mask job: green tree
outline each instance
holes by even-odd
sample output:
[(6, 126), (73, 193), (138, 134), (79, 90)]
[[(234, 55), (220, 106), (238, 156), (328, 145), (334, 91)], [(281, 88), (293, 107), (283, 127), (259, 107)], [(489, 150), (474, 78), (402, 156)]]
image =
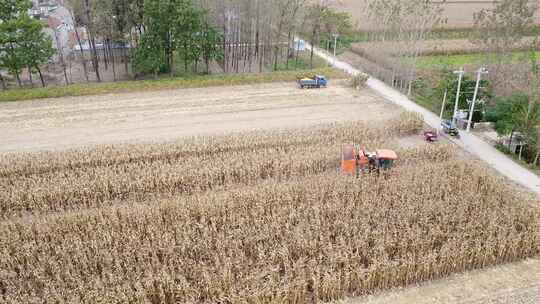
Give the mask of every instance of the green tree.
[[(494, 104), (487, 108), (486, 119), (494, 123), (495, 129), (500, 136), (510, 135), (509, 145), (511, 145), (514, 137), (515, 132), (518, 132), (525, 141), (530, 150), (535, 153), (534, 164), (536, 165), (540, 157), (540, 103), (532, 99), (528, 95), (521, 93), (517, 93), (507, 97), (500, 97), (495, 100)], [(520, 159), (521, 157), (522, 150), (520, 150)]]
[(2, 0), (0, 3), (0, 23), (3, 23), (9, 20), (16, 19), (20, 12), (27, 12), (31, 8), (32, 4), (30, 0)]
[(134, 56), (134, 66), (137, 73), (146, 73), (150, 71), (153, 73), (171, 71), (173, 63), (173, 55), (175, 50), (175, 46), (173, 42), (172, 31), (172, 24), (176, 11), (175, 7), (177, 0), (144, 0), (144, 15), (143, 19), (144, 27), (144, 31)]
[(172, 76), (174, 69), (174, 60), (177, 55), (183, 63), (184, 71), (188, 73), (190, 66), (194, 65), (195, 73), (197, 69), (197, 65), (202, 56), (206, 65), (206, 71), (209, 72), (209, 62), (220, 57), (218, 47), (221, 37), (217, 31), (208, 20), (208, 15), (200, 9), (190, 0), (146, 0), (144, 8), (144, 30), (134, 56), (134, 66), (139, 73), (153, 73), (156, 77), (158, 73), (170, 72)]
[(343, 45), (350, 45), (350, 43), (347, 39), (347, 36), (351, 35), (354, 31), (354, 27), (351, 15), (346, 12), (339, 12), (334, 9), (329, 8), (323, 12), (322, 19), (322, 46), (325, 47), (330, 44), (334, 45), (334, 39), (333, 35), (338, 34), (340, 37), (339, 42), (346, 43)]
[(540, 159), (540, 129), (537, 125), (534, 129), (529, 130), (529, 132), (525, 134), (525, 135), (529, 149), (533, 150), (534, 154), (534, 158), (532, 161), (534, 165), (534, 166), (538, 166), (538, 163)]
[[(540, 134), (539, 130), (540, 126), (540, 103), (534, 100), (529, 100), (528, 104), (520, 104), (517, 108), (516, 112), (514, 116), (515, 122), (515, 126), (516, 131), (520, 132), (525, 140), (529, 148), (533, 149), (537, 148), (539, 142)], [(538, 161), (540, 150), (536, 149), (535, 152), (536, 156), (534, 161), (535, 165)], [(520, 160), (522, 156), (522, 148), (520, 151)]]
[(22, 50), (17, 43), (18, 39), (17, 30), (17, 20), (10, 20), (1, 24), (0, 25), (0, 44), (2, 47), (0, 58), (0, 67), (7, 69), (10, 74), (14, 75), (17, 80), (19, 87), (22, 87), (22, 83), (20, 78), (20, 74), (24, 66)]
[(207, 18), (205, 18), (202, 34), (201, 47), (202, 56), (205, 64), (206, 70), (206, 74), (210, 74), (209, 64), (211, 60), (217, 60), (221, 58), (223, 54), (218, 46), (222, 39), (222, 35), (209, 23)]
[(23, 68), (27, 67), (38, 71), (43, 85), (45, 85), (41, 71), (39, 67), (50, 59), (54, 53), (52, 45), (52, 39), (44, 33), (42, 24), (38, 21), (31, 18), (27, 14), (22, 14), (16, 18), (0, 24), (0, 45), (2, 45), (2, 56), (0, 56), (0, 66), (7, 68), (9, 72), (15, 76), (19, 85), (22, 86), (20, 75)]
[(165, 53), (162, 44), (163, 42), (161, 38), (157, 33), (151, 31), (146, 33), (141, 38), (138, 46), (134, 54), (134, 60), (133, 64), (137, 75), (140, 74), (153, 74), (156, 79), (159, 73), (165, 72), (167, 70)]
[(174, 49), (178, 49), (178, 53), (184, 64), (184, 71), (187, 72), (189, 66), (200, 58), (202, 52), (200, 43), (204, 37), (202, 34), (203, 30), (202, 23), (202, 19), (203, 13), (194, 6), (191, 0), (178, 0), (176, 6), (175, 17), (173, 23), (173, 29)]
[(21, 49), (21, 55), (24, 63), (29, 69), (31, 73), (33, 70), (38, 71), (43, 88), (46, 86), (40, 67), (42, 65), (46, 63), (51, 59), (55, 52), (52, 43), (52, 39), (44, 33), (42, 23), (26, 16), (22, 18), (18, 28), (19, 43), (18, 43)]
[[(442, 101), (446, 91), (447, 93), (447, 102), (445, 108), (445, 113), (451, 117), (454, 111), (458, 84), (458, 78), (449, 70), (443, 70), (441, 79), (435, 89), (435, 95), (433, 98)], [(476, 80), (465, 74), (462, 80), (458, 105), (458, 109), (467, 109), (470, 107), (469, 102), (473, 98), (473, 94), (476, 86)], [(479, 100), (488, 101), (493, 97), (492, 95), (490, 82), (483, 78), (480, 83), (480, 88), (477, 99)]]
[(27, 16), (27, 11), (31, 6), (31, 2), (28, 0), (5, 0), (0, 3), (0, 69), (7, 69), (9, 73), (15, 76), (19, 85), (22, 86), (20, 75), (22, 68), (25, 66), (22, 51), (18, 44), (19, 38), (18, 28), (21, 24), (21, 19), (25, 16)]
[(527, 108), (529, 102), (529, 98), (526, 94), (519, 93), (506, 97), (497, 97), (492, 104), (487, 107), (486, 116), (486, 120), (494, 123), (495, 130), (499, 136), (505, 136), (513, 133), (516, 129), (516, 122), (520, 109)]

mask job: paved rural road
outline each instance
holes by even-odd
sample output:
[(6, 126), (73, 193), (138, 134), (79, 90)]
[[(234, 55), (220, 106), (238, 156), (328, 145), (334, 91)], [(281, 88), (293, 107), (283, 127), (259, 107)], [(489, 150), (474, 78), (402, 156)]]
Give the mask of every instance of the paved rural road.
[[(515, 182), (524, 186), (540, 196), (540, 178), (536, 175), (521, 166), (475, 135), (467, 132), (462, 132), (460, 140), (453, 141), (465, 150), (471, 153), (484, 161), (504, 176)], [(413, 102), (408, 97), (377, 79), (371, 77), (367, 82), (367, 86), (388, 100), (410, 111), (416, 112), (420, 114), (424, 117), (425, 122), (433, 128), (439, 128), (441, 121), (435, 114)], [(319, 49), (315, 48), (314, 53), (324, 59), (335, 67), (345, 71), (352, 75), (361, 73), (359, 70), (327, 53)], [(306, 42), (306, 47), (310, 47)]]

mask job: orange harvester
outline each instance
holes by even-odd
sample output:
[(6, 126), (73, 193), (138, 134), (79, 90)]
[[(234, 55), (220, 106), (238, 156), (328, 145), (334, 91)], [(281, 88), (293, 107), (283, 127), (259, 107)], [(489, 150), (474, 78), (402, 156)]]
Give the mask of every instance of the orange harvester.
[(391, 169), (393, 165), (394, 161), (398, 159), (397, 155), (394, 151), (385, 149), (380, 149), (375, 152), (368, 152), (363, 149), (358, 149), (352, 144), (345, 144), (342, 149), (341, 172), (345, 174), (357, 175), (362, 172), (371, 172)]

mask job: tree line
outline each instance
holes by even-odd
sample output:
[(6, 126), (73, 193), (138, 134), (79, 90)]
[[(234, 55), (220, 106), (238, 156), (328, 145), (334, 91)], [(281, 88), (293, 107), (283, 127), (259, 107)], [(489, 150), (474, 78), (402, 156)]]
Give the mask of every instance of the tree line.
[[(21, 76), (23, 69), (27, 69), (30, 77), (34, 71), (39, 74), (42, 86), (46, 86), (42, 71), (40, 67), (51, 59), (55, 52), (52, 43), (52, 39), (43, 32), (43, 26), (41, 22), (30, 17), (27, 12), (31, 8), (32, 4), (30, 0), (3, 0), (0, 4), (0, 70), (5, 69), (16, 78), (18, 85), (22, 87)], [(4, 90), (7, 86), (4, 78), (0, 73), (0, 82)]]
[[(443, 7), (444, 1), (420, 0), (368, 0), (368, 16), (373, 23), (378, 25), (378, 30), (371, 32), (369, 39), (378, 43), (372, 44), (377, 48), (369, 50), (374, 54), (370, 55), (380, 63), (380, 67), (375, 70), (368, 71), (411, 96), (414, 83), (417, 78), (417, 63), (420, 56), (422, 44), (433, 30), (447, 21), (443, 16)], [(397, 50), (388, 48), (387, 41), (399, 41), (396, 45)]]
[[(143, 77), (157, 77), (161, 74), (178, 75), (219, 72), (228, 73), (253, 73), (277, 70), (314, 67), (313, 53), (304, 56), (294, 39), (302, 36), (314, 45), (319, 45), (321, 41), (331, 40), (332, 34), (351, 30), (353, 26), (349, 16), (332, 10), (330, 0), (275, 0), (271, 1), (251, 0), (65, 0), (65, 6), (70, 11), (74, 24), (73, 33), (79, 46), (71, 52), (67, 60), (81, 66), (85, 81), (102, 81), (112, 74), (113, 80)], [(28, 69), (28, 76), (38, 72), (45, 87), (41, 68), (50, 61), (55, 51), (50, 38), (43, 31), (43, 23), (28, 16), (27, 12), (31, 5), (31, 0), (6, 0), (1, 5), (0, 69), (9, 72), (22, 87), (20, 76), (23, 69)], [(63, 66), (66, 84), (70, 83), (62, 52), (58, 52), (59, 65)], [(3, 89), (7, 85), (2, 78)]]
[(218, 48), (222, 34), (218, 32), (214, 25), (210, 23), (207, 12), (195, 6), (191, 0), (169, 0), (165, 1), (145, 1), (143, 12), (143, 29), (138, 46), (134, 54), (134, 66), (139, 73), (159, 75), (159, 73), (168, 72), (173, 74), (175, 57), (180, 59), (186, 73), (191, 66), (196, 73), (199, 59), (203, 58), (206, 68), (206, 73), (209, 73), (209, 61), (220, 58), (221, 53)]

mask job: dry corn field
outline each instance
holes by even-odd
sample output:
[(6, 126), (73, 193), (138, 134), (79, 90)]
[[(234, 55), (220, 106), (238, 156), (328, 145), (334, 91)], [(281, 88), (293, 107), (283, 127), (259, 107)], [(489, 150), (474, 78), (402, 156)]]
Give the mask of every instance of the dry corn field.
[[(356, 43), (351, 46), (351, 51), (361, 56), (376, 62), (381, 61), (384, 56), (401, 56), (413, 52), (419, 56), (445, 55), (476, 54), (486, 52), (482, 45), (475, 44), (469, 40), (463, 39), (440, 39), (436, 40), (426, 40), (421, 42), (414, 46), (409, 45), (405, 42), (395, 41), (378, 42), (378, 41)], [(520, 45), (515, 47), (514, 51), (530, 50), (531, 47), (535, 42), (536, 37), (528, 37), (523, 39)]]
[[(461, 271), (514, 261), (540, 255), (540, 210), (530, 207), (534, 198), (515, 193), (508, 184), (477, 162), (463, 160), (451, 146), (442, 145), (401, 148), (398, 139), (416, 134), (423, 126), (418, 117), (406, 113), (380, 127), (369, 126), (363, 123), (343, 123), (289, 131), (262, 131), (215, 137), (200, 137), (167, 144), (110, 146), (57, 152), (24, 154), (0, 154), (0, 303), (309, 303), (334, 300), (446, 276)], [(392, 171), (357, 179), (338, 175), (340, 146), (345, 142), (364, 143), (367, 147), (396, 149), (401, 158)]]

